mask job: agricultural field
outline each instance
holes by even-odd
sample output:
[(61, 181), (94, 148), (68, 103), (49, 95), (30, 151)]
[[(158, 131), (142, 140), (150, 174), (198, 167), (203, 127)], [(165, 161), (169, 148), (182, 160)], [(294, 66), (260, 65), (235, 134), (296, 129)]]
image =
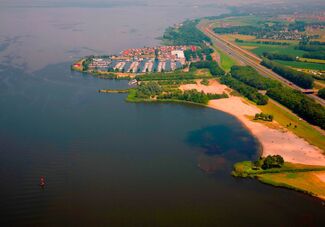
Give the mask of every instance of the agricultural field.
[(315, 63), (308, 62), (294, 61), (287, 61), (277, 60), (275, 61), (281, 64), (289, 66), (295, 68), (307, 69), (320, 70), (324, 71), (325, 69), (325, 64)]
[(265, 18), (254, 16), (240, 16), (236, 17), (230, 17), (217, 20), (213, 24), (215, 33), (219, 34), (221, 38), (233, 43), (261, 57), (265, 52), (271, 54), (285, 55), (293, 57), (308, 57), (308, 54), (314, 58), (313, 56), (318, 59), (301, 59), (301, 61), (280, 61), (281, 60), (288, 60), (279, 58), (278, 62), (285, 65), (300, 69), (315, 70), (320, 71), (324, 70), (324, 60), (316, 60), (321, 59), (322, 49), (319, 50), (313, 46), (317, 44), (311, 44), (313, 40), (305, 39), (305, 36), (318, 35), (321, 40), (325, 37), (325, 31), (319, 29), (315, 29), (311, 26), (309, 21), (300, 21), (290, 22), (283, 20)]
[(230, 26), (241, 26), (254, 25), (258, 23), (260, 19), (261, 18), (259, 18), (255, 16), (240, 16), (238, 17), (229, 17), (215, 21), (213, 24), (214, 27), (220, 27), (225, 25)]
[(254, 36), (249, 35), (233, 34), (223, 34), (219, 36), (226, 40), (231, 42), (235, 42), (237, 38), (238, 39), (243, 40), (248, 42), (251, 41), (256, 41), (256, 37)]
[(325, 60), (317, 59), (303, 58), (299, 58), (300, 61), (305, 62), (316, 63), (325, 64)]
[(255, 53), (256, 55), (261, 56), (265, 52), (271, 53), (284, 54), (296, 56), (301, 56), (308, 52), (304, 51), (295, 49), (295, 46), (293, 45), (277, 45), (265, 44), (253, 42), (246, 42), (244, 43), (235, 43), (238, 45), (243, 47), (244, 48), (253, 47), (255, 48), (250, 48), (251, 52)]

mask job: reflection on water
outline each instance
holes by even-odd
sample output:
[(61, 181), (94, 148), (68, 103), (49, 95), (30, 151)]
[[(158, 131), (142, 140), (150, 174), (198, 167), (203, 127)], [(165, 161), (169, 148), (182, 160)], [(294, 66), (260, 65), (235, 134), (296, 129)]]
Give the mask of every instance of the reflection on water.
[(222, 170), (230, 172), (232, 168), (233, 163), (246, 159), (250, 160), (254, 160), (258, 157), (259, 146), (258, 142), (244, 129), (240, 127), (231, 127), (231, 124), (220, 124), (206, 127), (193, 131), (189, 132), (186, 141), (188, 143), (192, 146), (201, 148), (201, 152), (198, 156), (198, 167), (204, 171), (210, 173)]
[[(257, 141), (248, 134), (246, 130), (242, 128), (238, 128), (234, 129), (224, 124), (220, 124), (218, 125), (214, 125), (190, 132), (187, 139), (187, 142), (194, 146), (202, 148), (205, 153), (209, 155), (222, 155), (233, 161), (237, 161), (241, 159), (240, 154), (243, 154), (250, 159), (256, 158), (256, 150), (258, 150), (258, 146)], [(243, 144), (247, 144), (247, 146), (243, 146)], [(239, 155), (235, 155), (236, 152)]]

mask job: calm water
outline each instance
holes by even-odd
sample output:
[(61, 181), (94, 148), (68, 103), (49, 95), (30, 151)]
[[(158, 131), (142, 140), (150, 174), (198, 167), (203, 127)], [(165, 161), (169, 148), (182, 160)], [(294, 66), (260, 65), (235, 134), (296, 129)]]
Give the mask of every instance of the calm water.
[[(129, 7), (110, 5), (103, 9), (86, 5), (77, 9), (71, 5), (32, 7), (18, 5), (0, 9), (0, 52), (0, 126), (0, 224), (25, 225), (58, 225), (157, 226), (253, 226), (257, 225), (272, 226), (325, 226), (325, 209), (320, 200), (285, 189), (276, 189), (253, 180), (233, 179), (230, 174), (233, 163), (241, 160), (254, 159), (258, 154), (259, 145), (235, 118), (218, 111), (192, 106), (169, 104), (137, 104), (125, 103), (123, 94), (110, 95), (100, 94), (95, 91), (104, 88), (127, 88), (127, 82), (102, 80), (70, 71), (69, 66), (72, 60), (86, 53), (97, 53), (96, 48), (100, 51), (117, 52), (121, 49), (136, 46), (152, 45), (158, 42), (155, 38), (161, 34), (164, 27), (190, 17), (216, 14), (222, 11), (217, 5), (196, 6), (193, 0), (193, 8), (183, 13), (182, 2), (159, 5), (134, 4)], [(48, 184), (44, 190), (39, 189), (39, 178), (44, 175)], [(143, 19), (143, 12), (149, 13)], [(95, 20), (100, 24), (92, 25)], [(121, 12), (128, 11), (127, 16)]]

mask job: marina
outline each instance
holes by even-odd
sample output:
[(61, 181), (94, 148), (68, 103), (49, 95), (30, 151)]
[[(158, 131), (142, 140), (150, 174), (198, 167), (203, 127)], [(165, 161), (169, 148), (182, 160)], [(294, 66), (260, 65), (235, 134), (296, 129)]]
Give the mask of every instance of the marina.
[[(195, 50), (198, 48), (194, 46), (157, 46), (159, 47), (154, 47), (134, 48), (125, 50), (120, 53), (120, 55), (104, 56), (94, 56), (86, 57), (83, 62), (83, 69), (86, 69), (86, 71), (101, 71), (110, 72), (133, 73), (140, 73), (163, 72), (168, 72), (183, 68), (187, 62), (185, 56), (184, 51), (191, 50)], [(81, 66), (78, 62), (73, 67), (79, 67)]]

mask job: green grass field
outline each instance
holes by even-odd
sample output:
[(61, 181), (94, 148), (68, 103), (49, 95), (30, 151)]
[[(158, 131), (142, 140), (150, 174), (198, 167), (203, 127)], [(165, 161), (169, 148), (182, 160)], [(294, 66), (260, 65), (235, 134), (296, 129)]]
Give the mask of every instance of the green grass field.
[(217, 51), (219, 53), (220, 57), (220, 64), (221, 64), (220, 66), (224, 71), (229, 72), (232, 66), (236, 65), (235, 59), (234, 61), (231, 57), (220, 50), (216, 48), (214, 48), (216, 52)]
[(261, 167), (256, 167), (252, 161), (242, 161), (244, 162), (239, 162), (234, 165), (234, 169), (233, 176), (249, 177), (258, 175), (284, 173), (295, 173), (302, 172), (321, 171), (325, 171), (325, 166), (318, 166), (299, 164), (295, 163), (285, 162), (283, 166), (279, 168), (262, 169)]
[(287, 61), (277, 60), (275, 61), (284, 65), (290, 66), (296, 68), (306, 69), (321, 70), (325, 70), (325, 64), (316, 63), (306, 62), (291, 61)]
[(278, 187), (283, 187), (299, 191), (319, 197), (325, 199), (325, 183), (317, 176), (320, 174), (325, 174), (325, 166), (315, 166), (299, 164), (285, 162), (281, 168), (273, 168), (264, 170), (260, 168), (255, 166), (252, 161), (245, 161), (234, 164), (234, 169), (232, 173), (233, 176), (242, 177), (247, 177), (256, 178), (260, 181), (264, 183), (272, 185)]
[[(263, 106), (258, 106), (264, 114), (265, 113), (271, 114), (274, 116), (274, 120), (278, 122), (281, 126), (285, 127), (289, 130), (291, 131), (298, 136), (305, 139), (305, 140), (321, 149), (325, 152), (325, 136), (323, 135), (316, 129), (308, 123), (302, 120), (295, 115), (290, 112), (285, 110), (277, 105), (275, 101), (269, 101), (267, 105)], [(288, 125), (291, 123), (290, 127)], [(296, 128), (293, 126), (297, 126)]]
[[(318, 178), (316, 174), (318, 173), (316, 172), (299, 172), (297, 173), (289, 173), (267, 174), (263, 174), (258, 176), (258, 178), (261, 182), (273, 185), (274, 186), (280, 187), (284, 187), (314, 195), (322, 198), (325, 199), (325, 183)], [(325, 175), (325, 172), (321, 172), (324, 173)]]
[(224, 23), (228, 23), (232, 25), (233, 26), (242, 26), (253, 25), (257, 24), (260, 20), (261, 19), (255, 16), (239, 16), (237, 17), (228, 17), (221, 20), (218, 20), (214, 23), (215, 26), (219, 26), (221, 21)]
[(305, 62), (318, 63), (325, 64), (325, 60), (316, 59), (304, 58), (300, 58), (299, 60), (303, 62)]
[(307, 53), (307, 52), (300, 50), (296, 50), (294, 45), (286, 45), (288, 46), (280, 45), (274, 45), (264, 44), (249, 42), (250, 43), (247, 42), (243, 43), (236, 43), (237, 45), (249, 47), (254, 47), (256, 48), (249, 50), (251, 51), (257, 55), (260, 56), (264, 53), (263, 52), (275, 53), (282, 54), (286, 54), (296, 56), (301, 56), (305, 53)]

